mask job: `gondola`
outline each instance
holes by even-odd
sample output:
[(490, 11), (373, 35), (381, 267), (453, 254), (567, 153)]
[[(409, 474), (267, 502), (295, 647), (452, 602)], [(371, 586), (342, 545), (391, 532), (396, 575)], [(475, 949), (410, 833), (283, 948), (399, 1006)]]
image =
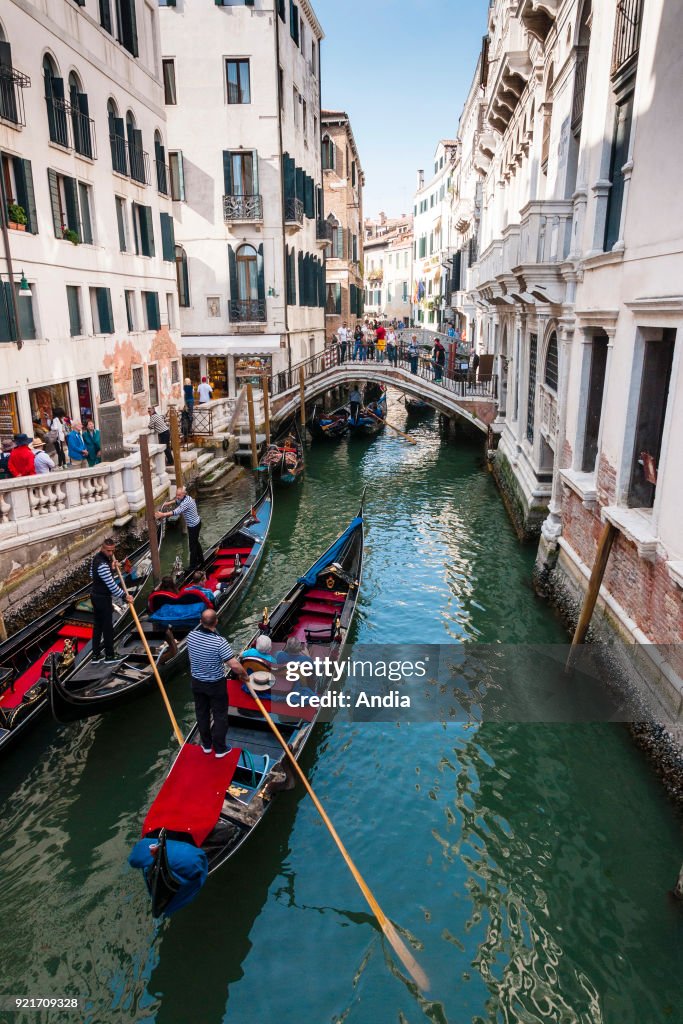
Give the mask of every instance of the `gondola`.
[(406, 395), (404, 399), (405, 406), (407, 411), (412, 414), (426, 414), (434, 411), (434, 408), (424, 401), (420, 399), (410, 398)]
[(344, 406), (327, 413), (320, 410), (316, 404), (312, 415), (307, 422), (308, 431), (314, 439), (339, 440), (345, 436), (348, 431), (348, 424), (350, 413), (349, 406)]
[[(88, 583), (0, 645), (0, 752), (5, 750), (48, 706), (48, 677), (51, 672), (65, 684), (90, 661), (93, 626), (93, 610), (90, 595), (91, 587)], [(152, 568), (148, 543), (144, 543), (126, 559), (125, 570), (126, 583), (138, 607), (143, 601), (142, 592)], [(121, 603), (114, 606), (114, 630), (116, 639), (130, 619), (129, 604)], [(160, 527), (159, 542), (164, 533)]]
[[(254, 506), (214, 544), (199, 567), (208, 575), (204, 586), (218, 595), (213, 600), (201, 590), (190, 585), (193, 572), (186, 573), (178, 586), (178, 593), (160, 589), (155, 590), (149, 595), (146, 613), (140, 616), (143, 631), (162, 678), (184, 658), (187, 635), (196, 625), (204, 609), (215, 605), (219, 618), (224, 618), (244, 595), (261, 559), (272, 516), (272, 488), (269, 481), (268, 487)], [(54, 717), (62, 723), (101, 714), (128, 701), (155, 685), (154, 676), (135, 624), (131, 622), (117, 642), (118, 663), (114, 665), (84, 663), (65, 680), (50, 671), (48, 680), (50, 704)]]
[[(231, 720), (226, 738), (231, 753), (220, 759), (201, 750), (197, 725), (192, 729), (145, 819), (141, 837), (131, 853), (129, 863), (142, 871), (151, 896), (153, 916), (170, 915), (194, 898), (209, 874), (221, 867), (252, 834), (277, 799), (287, 775), (284, 763), (286, 758), (245, 686), (231, 677), (227, 681)], [(259, 634), (266, 631), (271, 637), (273, 655), (282, 652), (287, 638), (295, 636), (307, 642), (311, 659), (338, 658), (349, 631), (357, 604), (363, 564), (363, 508), (334, 543), (293, 586), (268, 619), (266, 615), (248, 646), (253, 649)], [(286, 693), (303, 690), (302, 681), (288, 682), (289, 669), (297, 670), (294, 661), (261, 698), (298, 760), (301, 756), (321, 709), (313, 707), (301, 708), (287, 704)], [(317, 675), (304, 681), (320, 695), (332, 684), (323, 662), (315, 662)]]
[(372, 436), (384, 429), (387, 411), (387, 398), (385, 390), (379, 399), (362, 408), (355, 419), (349, 418), (349, 433), (351, 437), (364, 436)]
[(272, 442), (268, 447), (262, 457), (258, 467), (258, 472), (269, 473), (274, 481), (284, 484), (293, 484), (303, 473), (305, 465), (304, 460), (304, 445), (296, 418), (294, 417), (285, 422)]

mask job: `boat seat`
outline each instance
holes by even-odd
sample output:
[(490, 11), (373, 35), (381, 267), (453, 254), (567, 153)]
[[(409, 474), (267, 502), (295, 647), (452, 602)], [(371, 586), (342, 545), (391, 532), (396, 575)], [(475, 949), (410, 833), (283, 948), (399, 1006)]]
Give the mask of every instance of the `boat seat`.
[(310, 601), (305, 601), (301, 607), (301, 611), (303, 612), (320, 615), (329, 618), (334, 618), (338, 613), (336, 609), (326, 604)]
[(220, 548), (216, 553), (217, 557), (232, 556), (239, 553), (240, 557), (251, 555), (253, 548)]
[(93, 628), (89, 626), (74, 624), (68, 622), (59, 629), (58, 636), (68, 638), (89, 640), (92, 638)]
[(345, 602), (347, 594), (343, 593), (338, 593), (332, 590), (314, 589), (310, 589), (306, 595), (306, 600), (317, 600), (326, 601), (341, 605)]
[(216, 571), (211, 574), (211, 578), (216, 580), (219, 582), (226, 582), (231, 579), (235, 574), (235, 570), (234, 566), (226, 566), (217, 569)]

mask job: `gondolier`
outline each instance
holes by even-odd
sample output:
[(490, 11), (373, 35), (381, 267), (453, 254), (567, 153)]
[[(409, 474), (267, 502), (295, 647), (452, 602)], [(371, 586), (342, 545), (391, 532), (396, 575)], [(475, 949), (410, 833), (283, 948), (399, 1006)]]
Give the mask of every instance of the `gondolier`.
[[(114, 557), (115, 543), (112, 538), (105, 538), (98, 553), (92, 559), (90, 573), (92, 581), (91, 598), (94, 616), (92, 640), (92, 664), (104, 661), (105, 665), (115, 663), (113, 620), (113, 597), (121, 598), (132, 604), (133, 599), (115, 581), (112, 570), (118, 566)], [(104, 656), (101, 651), (102, 640), (104, 644)]]
[(169, 511), (160, 510), (155, 513), (157, 519), (181, 516), (185, 519), (188, 530), (190, 569), (198, 567), (203, 561), (203, 551), (199, 539), (201, 528), (201, 521), (195, 500), (187, 493), (185, 487), (179, 487), (176, 492), (175, 499), (175, 507)]
[(237, 677), (246, 682), (248, 675), (236, 657), (230, 642), (217, 632), (217, 612), (208, 609), (202, 613), (200, 625), (187, 635), (187, 643), (192, 681), (192, 689), (202, 749), (205, 754), (211, 754), (212, 750), (217, 758), (222, 758), (230, 751), (225, 742), (228, 728), (228, 704), (227, 687), (224, 667), (226, 663)]

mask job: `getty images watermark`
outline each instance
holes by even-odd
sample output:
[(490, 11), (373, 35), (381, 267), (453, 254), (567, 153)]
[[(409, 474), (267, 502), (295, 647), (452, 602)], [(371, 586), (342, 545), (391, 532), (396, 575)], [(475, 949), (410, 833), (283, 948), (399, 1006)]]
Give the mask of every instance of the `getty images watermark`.
[(548, 722), (643, 721), (651, 716), (643, 687), (630, 686), (636, 670), (626, 662), (616, 667), (613, 652), (597, 645), (584, 646), (574, 660), (571, 673), (566, 671), (568, 645), (450, 644), (440, 645), (354, 645), (339, 658), (319, 657), (289, 662), (275, 673), (273, 686), (260, 696), (269, 701), (271, 710), (286, 719), (318, 717), (318, 721), (471, 722)]

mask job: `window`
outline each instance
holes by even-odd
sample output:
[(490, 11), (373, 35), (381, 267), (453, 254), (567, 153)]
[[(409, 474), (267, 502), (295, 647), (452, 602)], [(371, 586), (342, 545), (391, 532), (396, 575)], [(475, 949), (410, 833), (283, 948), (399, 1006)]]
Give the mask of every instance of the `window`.
[(118, 110), (114, 102), (111, 98), (107, 104), (109, 136), (113, 171), (124, 175), (128, 174), (127, 153), (124, 120), (118, 116)]
[(124, 295), (126, 311), (128, 332), (135, 332), (137, 329), (137, 322), (135, 300), (135, 294), (133, 290), (125, 290)]
[(175, 257), (175, 247), (174, 224), (172, 216), (162, 211), (160, 214), (160, 221), (162, 245), (162, 259), (166, 262), (174, 263)]
[(227, 98), (228, 104), (247, 104), (251, 103), (250, 84), (250, 61), (246, 59), (227, 59), (226, 64)]
[(56, 66), (50, 56), (46, 54), (43, 60), (44, 87), (48, 116), (49, 141), (68, 148), (68, 134), (65, 96), (63, 79), (58, 77)]
[(166, 105), (177, 105), (177, 99), (175, 64), (175, 59), (171, 58), (164, 58), (162, 61), (162, 68), (164, 92), (164, 101)]
[(141, 131), (137, 129), (135, 119), (131, 110), (126, 113), (126, 130), (128, 146), (128, 157), (130, 177), (141, 184), (148, 184), (147, 169), (148, 158), (143, 149)]
[(426, 254), (427, 240), (426, 235), (423, 235), (419, 240), (418, 258), (425, 258), (427, 253)]
[(317, 54), (316, 43), (315, 39), (312, 39), (311, 44), (311, 70), (313, 75), (317, 77)]
[(258, 154), (254, 151), (242, 150), (244, 151), (224, 151), (223, 156), (225, 195), (249, 197), (258, 195)]
[(616, 13), (612, 55), (611, 72), (613, 78), (621, 75), (630, 69), (637, 58), (638, 53), (642, 15), (642, 0), (621, 0), (616, 5)]
[(66, 286), (67, 299), (70, 325), (70, 337), (76, 337), (84, 334), (81, 314), (80, 293), (80, 288), (75, 286)]
[(280, 109), (284, 111), (285, 106), (284, 91), (285, 93), (284, 78), (284, 71), (280, 65), (278, 68), (278, 83), (279, 99)]
[(587, 473), (594, 472), (597, 458), (599, 435), (601, 419), (608, 349), (608, 339), (604, 334), (593, 337), (590, 349), (590, 375), (586, 405), (585, 424), (581, 470)]
[(99, 0), (99, 8), (100, 24), (109, 34), (113, 35), (113, 25), (111, 9), (111, 0)]
[(148, 386), (149, 404), (155, 408), (159, 403), (158, 372), (157, 364), (149, 363), (147, 368), (148, 372)]
[(624, 192), (624, 177), (623, 168), (628, 159), (633, 111), (633, 95), (632, 93), (616, 106), (615, 125), (610, 159), (609, 180), (611, 184), (608, 197), (604, 245), (604, 251), (611, 251), (616, 242), (620, 240), (621, 220)]
[(277, 0), (277, 4), (278, 14), (282, 21), (286, 23), (286, 0)]
[(325, 311), (326, 315), (341, 315), (341, 283), (327, 283), (326, 288), (326, 298)]
[(654, 503), (671, 379), (676, 335), (676, 329), (669, 328), (656, 332), (648, 332), (651, 336), (641, 344), (642, 364), (640, 390), (635, 429), (628, 500), (629, 507), (651, 508)]
[(322, 166), (323, 170), (335, 170), (335, 146), (334, 144), (328, 135), (324, 135), (322, 141)]
[(175, 259), (176, 273), (179, 307), (186, 308), (190, 306), (188, 264), (186, 252), (182, 246), (175, 246)]
[(553, 332), (549, 341), (546, 356), (544, 375), (544, 384), (553, 391), (557, 393), (558, 377), (558, 357), (557, 334)]
[(302, 124), (304, 140), (304, 144), (307, 145), (306, 132), (307, 134), (307, 104), (304, 99), (302, 102)]
[(121, 252), (128, 252), (126, 223), (127, 219), (126, 208), (126, 201), (123, 197), (115, 196), (115, 204), (119, 244), (119, 248)]
[(183, 156), (182, 152), (169, 152), (168, 158), (171, 195), (172, 200), (177, 201), (185, 201), (185, 188), (184, 175)]
[(117, 38), (123, 47), (135, 57), (139, 56), (138, 45), (136, 15), (136, 0), (115, 0), (117, 12), (117, 17), (118, 27)]
[(0, 282), (0, 342), (8, 342), (17, 341), (19, 336), (25, 340), (34, 340), (37, 335), (34, 314), (34, 303), (36, 299), (36, 286), (33, 282), (29, 282), (33, 294), (32, 298), (20, 297), (19, 291), (20, 285), (16, 282), (15, 289), (19, 319), (18, 331), (15, 319), (9, 282)]
[(58, 173), (52, 169), (48, 169), (48, 179), (55, 237), (64, 238), (75, 243), (82, 242), (86, 244), (93, 244), (92, 215), (92, 186)]
[(266, 321), (266, 312), (263, 257), (263, 244), (259, 245), (258, 252), (253, 245), (245, 244), (239, 247), (235, 253), (232, 246), (228, 247), (229, 260), (230, 292), (229, 317), (231, 321)]
[(114, 332), (114, 326), (110, 293), (110, 288), (96, 287), (98, 288), (90, 288), (90, 298), (93, 328), (94, 334), (110, 334)]
[(131, 373), (132, 379), (132, 390), (133, 394), (139, 394), (144, 393), (145, 389), (144, 384), (144, 372), (142, 366), (134, 366)]
[(100, 404), (104, 404), (115, 401), (113, 382), (113, 374), (110, 373), (98, 374), (98, 387)]
[(531, 333), (529, 337), (529, 365), (528, 382), (527, 405), (527, 417), (526, 432), (527, 440), (533, 444), (534, 439), (535, 417), (536, 381), (537, 345), (538, 342), (536, 334)]
[(293, 86), (293, 118), (295, 127), (299, 128), (299, 115), (300, 95), (296, 87), (297, 86)]
[(142, 295), (145, 329), (150, 330), (158, 330), (160, 327), (160, 316), (158, 294), (157, 292), (142, 291)]
[(298, 6), (291, 0), (290, 1), (290, 34), (296, 45), (299, 46), (299, 17)]
[(296, 305), (297, 298), (296, 285), (296, 251), (293, 247), (292, 250), (287, 249), (286, 262), (286, 289), (287, 305)]
[(73, 147), (77, 153), (93, 160), (94, 150), (94, 128), (92, 120), (89, 116), (88, 97), (84, 92), (76, 74), (72, 72), (69, 76), (69, 106), (72, 129)]
[(37, 213), (34, 192), (32, 169), (30, 161), (4, 153), (0, 153), (0, 171), (4, 185), (7, 208), (7, 220), (10, 221), (9, 208), (15, 203), (22, 208), (26, 217), (25, 231), (35, 234), (38, 233)]
[(305, 24), (304, 18), (302, 14), (300, 14), (300, 28), (299, 43), (302, 55), (306, 56), (305, 55)]
[[(175, 384), (180, 382), (180, 373), (179, 360), (171, 360), (171, 383)], [(169, 312), (173, 305), (173, 296), (169, 293), (166, 298), (170, 301)], [(169, 314), (169, 324), (171, 320), (170, 313)]]
[(140, 255), (151, 256), (155, 256), (155, 250), (151, 207), (145, 206), (134, 202), (132, 206), (135, 247), (136, 254)]

